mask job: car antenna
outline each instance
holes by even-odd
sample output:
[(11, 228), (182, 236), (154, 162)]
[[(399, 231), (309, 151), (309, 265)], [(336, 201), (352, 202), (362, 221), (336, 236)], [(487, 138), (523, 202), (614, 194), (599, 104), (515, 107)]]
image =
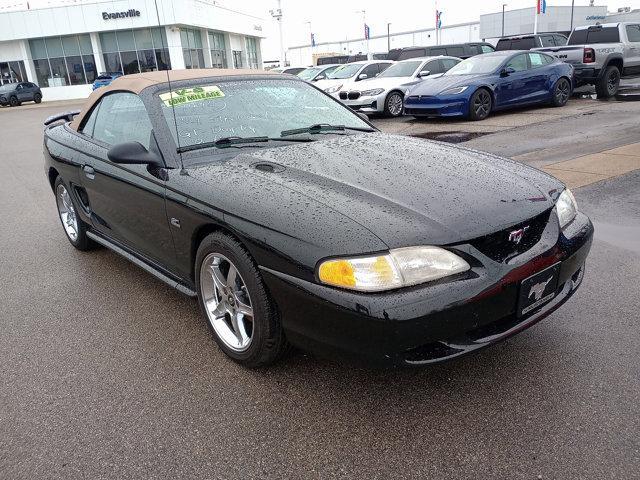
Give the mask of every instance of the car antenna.
[[(174, 126), (176, 133), (177, 152), (180, 160), (180, 175), (188, 175), (184, 167), (183, 159), (182, 154), (180, 147), (180, 138), (177, 125), (177, 120), (175, 110), (175, 104), (171, 101), (171, 106)], [(168, 88), (169, 86), (170, 100), (173, 96), (173, 91), (171, 86), (171, 82), (170, 78), (169, 69), (166, 69)], [(157, 0), (154, 0), (155, 7), (158, 24), (159, 28), (163, 28), (162, 27), (160, 20), (158, 5)], [(165, 51), (168, 53), (169, 50), (167, 45), (165, 45), (165, 35), (160, 35), (162, 46), (163, 52)]]

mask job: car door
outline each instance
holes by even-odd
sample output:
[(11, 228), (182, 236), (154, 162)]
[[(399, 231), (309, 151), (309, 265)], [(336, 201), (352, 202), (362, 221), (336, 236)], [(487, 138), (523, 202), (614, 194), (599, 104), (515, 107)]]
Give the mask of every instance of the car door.
[(625, 60), (625, 66), (624, 73), (628, 75), (635, 75), (640, 74), (640, 24), (629, 24), (625, 26), (628, 44), (628, 51)]
[(528, 94), (527, 90), (528, 68), (528, 57), (526, 53), (521, 53), (511, 58), (504, 67), (506, 69), (512, 69), (512, 71), (504, 76), (501, 76), (498, 86), (496, 90), (497, 106), (501, 107), (514, 105), (520, 103)]
[(16, 95), (19, 101), (22, 102), (28, 101), (32, 100), (30, 91), (28, 87), (27, 87), (25, 83), (19, 83), (16, 87)]
[(550, 94), (550, 84), (552, 80), (553, 68), (551, 64), (547, 61), (548, 56), (535, 52), (528, 53), (529, 61), (529, 76), (527, 80), (527, 88), (528, 94), (524, 101), (532, 101), (547, 100)]
[(83, 159), (81, 181), (85, 192), (86, 208), (90, 215), (93, 228), (110, 239), (155, 262), (165, 265), (174, 263), (175, 255), (165, 207), (165, 183), (161, 169), (144, 165), (122, 165), (111, 162), (106, 155), (111, 146), (136, 140), (148, 149), (154, 144), (152, 125), (143, 102), (138, 95), (128, 92), (116, 92), (105, 95), (93, 110), (85, 125), (81, 125), (81, 133), (87, 139), (87, 154)]

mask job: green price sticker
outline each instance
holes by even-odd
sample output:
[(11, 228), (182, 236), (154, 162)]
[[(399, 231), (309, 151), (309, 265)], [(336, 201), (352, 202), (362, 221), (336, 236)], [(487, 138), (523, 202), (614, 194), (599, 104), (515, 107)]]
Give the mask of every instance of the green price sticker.
[(226, 96), (219, 87), (214, 85), (208, 86), (199, 86), (191, 88), (180, 89), (161, 94), (159, 96), (163, 103), (168, 107), (189, 103), (207, 100)]

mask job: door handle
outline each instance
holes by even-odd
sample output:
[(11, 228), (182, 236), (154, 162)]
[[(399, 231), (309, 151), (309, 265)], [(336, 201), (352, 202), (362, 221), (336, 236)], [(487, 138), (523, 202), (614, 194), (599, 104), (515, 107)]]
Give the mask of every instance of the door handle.
[(83, 171), (86, 177), (89, 179), (93, 180), (95, 177), (95, 171), (93, 167), (86, 165), (83, 166)]

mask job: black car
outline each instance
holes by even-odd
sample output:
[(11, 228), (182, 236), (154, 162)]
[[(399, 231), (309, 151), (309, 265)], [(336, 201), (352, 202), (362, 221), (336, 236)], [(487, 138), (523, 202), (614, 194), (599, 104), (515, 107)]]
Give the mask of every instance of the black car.
[(48, 118), (44, 135), (45, 167), (65, 233), (73, 246), (84, 251), (98, 244), (108, 247), (187, 295), (196, 297), (216, 342), (228, 356), (249, 367), (264, 365), (276, 360), (288, 344), (335, 356), (404, 365), (418, 365), (450, 359), (500, 341), (536, 323), (563, 304), (580, 286), (593, 234), (592, 222), (578, 210), (572, 193), (557, 179), (520, 163), (442, 143), (380, 133), (372, 125), (328, 95), (300, 79), (252, 70), (188, 70), (173, 72), (152, 72), (122, 77), (91, 94), (83, 110)]
[(40, 89), (36, 84), (29, 82), (21, 82), (17, 83), (11, 83), (0, 86), (0, 105), (4, 106), (8, 105), (13, 106), (19, 106), (21, 103), (31, 101), (39, 104), (42, 100), (42, 93)]
[(543, 33), (545, 34), (524, 35), (526, 36), (508, 37), (500, 38), (496, 45), (496, 51), (519, 50), (529, 50), (535, 48), (548, 47), (563, 46), (567, 44), (567, 38), (565, 35), (558, 33)]
[(474, 42), (470, 43), (443, 45), (407, 47), (399, 48), (390, 50), (386, 59), (397, 61), (420, 57), (439, 56), (451, 56), (463, 59), (469, 58), (473, 56), (485, 53), (492, 53), (495, 49), (491, 44), (484, 42)]

